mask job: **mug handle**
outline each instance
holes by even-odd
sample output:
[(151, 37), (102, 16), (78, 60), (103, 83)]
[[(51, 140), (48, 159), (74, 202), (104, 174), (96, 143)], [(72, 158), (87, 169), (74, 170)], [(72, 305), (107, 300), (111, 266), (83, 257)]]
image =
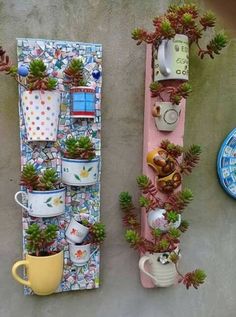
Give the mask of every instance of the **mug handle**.
[(158, 59), (160, 71), (164, 76), (168, 76), (171, 72), (171, 71), (167, 64), (166, 52), (167, 50), (168, 40), (162, 40), (158, 48)]
[(152, 116), (155, 117), (161, 117), (160, 110), (160, 106), (161, 105), (155, 104), (152, 110)]
[(139, 261), (139, 266), (140, 270), (152, 279), (157, 282), (155, 277), (147, 271), (146, 272), (145, 266), (144, 268), (146, 262), (149, 260), (149, 256), (144, 255), (144, 256), (141, 257)]
[(29, 280), (25, 280), (18, 275), (17, 272), (18, 267), (23, 266), (23, 264), (27, 268), (29, 264), (28, 261), (24, 260), (20, 260), (22, 261), (18, 261), (13, 265), (12, 270), (12, 274), (14, 279), (21, 284), (22, 284), (29, 287), (31, 286), (31, 284)]
[(28, 211), (29, 211), (29, 208), (22, 204), (18, 199), (18, 195), (22, 194), (21, 195), (26, 197), (27, 197), (27, 196), (26, 192), (22, 191), (18, 191), (15, 195), (14, 198), (17, 204), (18, 204), (23, 208)]

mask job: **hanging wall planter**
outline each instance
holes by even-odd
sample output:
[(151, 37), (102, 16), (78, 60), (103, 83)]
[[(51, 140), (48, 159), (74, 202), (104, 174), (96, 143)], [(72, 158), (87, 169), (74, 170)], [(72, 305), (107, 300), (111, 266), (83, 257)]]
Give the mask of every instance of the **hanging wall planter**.
[(89, 137), (83, 137), (78, 138), (68, 138), (65, 143), (66, 145), (66, 149), (63, 154), (62, 161), (62, 179), (63, 183), (73, 186), (87, 186), (91, 185), (96, 184), (98, 180), (99, 170), (99, 158), (96, 158), (94, 147)]
[[(52, 169), (46, 169), (44, 173), (40, 175), (32, 164), (28, 164), (24, 166), (21, 177), (21, 184), (27, 188), (27, 192), (23, 191), (20, 191), (15, 194), (15, 201), (22, 207), (27, 210), (30, 216), (35, 217), (53, 217), (61, 215), (65, 212), (65, 187), (61, 188), (58, 176), (56, 171)], [(27, 205), (25, 205), (19, 201), (18, 196), (20, 195), (27, 201)]]
[[(28, 242), (27, 247), (29, 254), (26, 254), (26, 259), (15, 263), (12, 268), (12, 274), (15, 280), (20, 283), (26, 286), (31, 288), (34, 293), (42, 296), (51, 294), (55, 292), (59, 285), (61, 281), (63, 273), (63, 251), (52, 251), (49, 246), (53, 241), (56, 237), (56, 232), (58, 229), (56, 225), (48, 225), (45, 229), (40, 228), (38, 224), (33, 224), (26, 230), (27, 236), (27, 240)], [(24, 266), (26, 269), (27, 280), (25, 280), (17, 274), (17, 270), (20, 266)]]
[(71, 104), (71, 117), (76, 118), (95, 118), (95, 103), (96, 99), (95, 94), (95, 88), (87, 86), (87, 81), (84, 75), (84, 65), (82, 59), (72, 59), (70, 63), (67, 67), (64, 72), (65, 76), (64, 80), (64, 84), (70, 88)]
[(72, 218), (66, 230), (66, 237), (69, 242), (77, 244), (78, 243), (82, 243), (83, 241), (86, 237), (89, 231), (89, 230), (86, 226), (79, 222), (74, 218)]
[(147, 216), (147, 221), (150, 228), (155, 229), (159, 229), (163, 232), (167, 232), (169, 229), (173, 228), (177, 229), (180, 226), (181, 222), (181, 215), (179, 214), (178, 213), (177, 220), (172, 223), (169, 223), (165, 216), (167, 212), (165, 209), (157, 208), (153, 209), (155, 210), (152, 209), (148, 211)]
[(36, 90), (32, 91), (23, 91), (22, 98), (21, 102), (24, 118), (27, 136), (28, 141), (57, 141), (57, 135), (58, 125), (60, 110), (60, 93), (56, 91), (47, 91)]

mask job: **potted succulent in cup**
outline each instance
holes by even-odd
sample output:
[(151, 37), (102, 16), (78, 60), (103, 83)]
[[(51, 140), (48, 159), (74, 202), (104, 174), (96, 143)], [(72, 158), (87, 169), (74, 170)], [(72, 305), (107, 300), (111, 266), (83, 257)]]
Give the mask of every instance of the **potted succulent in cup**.
[[(54, 293), (58, 287), (61, 281), (63, 273), (63, 250), (59, 250), (55, 246), (55, 242), (57, 235), (58, 227), (53, 224), (49, 224), (45, 227), (41, 227), (35, 223), (30, 225), (26, 231), (26, 238), (27, 242), (26, 247), (28, 253), (25, 260), (22, 260), (15, 263), (12, 268), (12, 274), (15, 280), (24, 285), (31, 288), (36, 295), (48, 295)], [(19, 266), (25, 266), (28, 280), (24, 280), (16, 273)]]
[[(178, 145), (173, 144), (168, 140), (163, 140), (158, 148), (157, 148), (147, 153), (147, 164), (156, 172), (157, 176), (157, 185), (160, 191), (164, 193), (171, 193), (181, 185), (182, 179), (182, 174), (190, 174), (199, 161), (201, 152), (201, 147), (195, 144), (191, 146), (186, 150), (182, 147)], [(181, 157), (181, 161), (177, 160)], [(145, 178), (143, 181), (146, 182)]]
[(70, 258), (73, 264), (78, 266), (82, 266), (86, 264), (92, 256), (98, 250), (98, 246), (104, 241), (105, 237), (105, 225), (100, 222), (95, 222), (94, 224), (90, 224), (87, 220), (82, 220), (81, 222), (77, 221), (73, 218), (70, 223), (66, 231), (66, 236), (69, 241), (69, 248)]
[(4, 71), (5, 73), (10, 75), (25, 89), (22, 94), (21, 103), (21, 107), (24, 119), (28, 141), (56, 141), (57, 137), (57, 133), (60, 110), (60, 92), (56, 90), (57, 80), (49, 76), (46, 71), (46, 66), (42, 60), (38, 59), (32, 60), (29, 65), (29, 67), (22, 65), (18, 68), (11, 63), (9, 58), (5, 51), (0, 46), (0, 71)]
[(134, 29), (132, 33), (132, 38), (137, 41), (137, 45), (145, 42), (153, 45), (154, 69), (154, 81), (174, 79), (183, 80), (188, 80), (189, 68), (189, 45), (196, 44), (198, 49), (198, 57), (203, 58), (208, 54), (212, 59), (216, 55), (220, 54), (221, 50), (225, 47), (228, 41), (226, 35), (222, 32), (217, 33), (206, 46), (206, 48), (202, 49), (199, 42), (205, 31), (216, 26), (216, 17), (211, 11), (207, 11), (200, 15), (197, 6), (194, 4), (184, 4), (182, 5), (170, 5), (166, 13), (153, 19), (154, 31), (152, 32), (147, 32), (146, 30), (139, 28)]
[(70, 90), (71, 98), (71, 117), (78, 118), (95, 118), (95, 89), (92, 87), (88, 87), (85, 79), (84, 72), (84, 65), (82, 60), (74, 58), (67, 67), (64, 72), (65, 76), (64, 83), (65, 85), (69, 86)]
[[(179, 246), (181, 233), (186, 231), (188, 227), (188, 223), (182, 219), (179, 228), (171, 227), (163, 231), (159, 228), (153, 228), (151, 231), (151, 240), (148, 240), (141, 235), (140, 230), (140, 226), (132, 199), (132, 196), (127, 192), (122, 192), (119, 197), (121, 209), (124, 213), (123, 219), (123, 223), (127, 230), (125, 234), (125, 239), (131, 244), (129, 245), (141, 253), (141, 257), (139, 261), (139, 269), (152, 280), (155, 286), (160, 287), (167, 287), (173, 285), (178, 281), (183, 283), (187, 289), (192, 286), (197, 289), (200, 284), (204, 283), (206, 276), (205, 272), (203, 270), (197, 269), (184, 275), (180, 272), (178, 267), (180, 256)], [(149, 266), (147, 267), (144, 265), (148, 262)]]
[[(22, 207), (27, 210), (30, 216), (37, 217), (53, 217), (58, 216), (64, 213), (65, 209), (65, 189), (60, 182), (57, 171), (51, 168), (46, 169), (42, 174), (38, 172), (33, 164), (29, 163), (25, 165), (21, 174), (21, 182), (20, 184), (26, 188), (28, 192), (22, 191), (18, 191), (15, 195), (15, 201)], [(18, 199), (19, 194), (28, 201), (27, 205), (21, 203)]]
[[(150, 88), (153, 97), (158, 97), (159, 100), (155, 102), (155, 104), (152, 110), (152, 114), (155, 120), (155, 123), (158, 130), (167, 132), (174, 131), (177, 126), (179, 119), (181, 111), (180, 103), (183, 97), (185, 100), (189, 95), (192, 90), (190, 84), (186, 82), (181, 84), (177, 86), (165, 86), (159, 82), (155, 82), (151, 83)], [(166, 93), (165, 96), (168, 96), (168, 100), (164, 101), (162, 94)]]
[(62, 162), (62, 179), (63, 183), (73, 186), (86, 186), (95, 184), (97, 182), (99, 173), (99, 159), (96, 155), (94, 145), (88, 136), (83, 136), (79, 137), (71, 137), (65, 140), (65, 149), (63, 153)]

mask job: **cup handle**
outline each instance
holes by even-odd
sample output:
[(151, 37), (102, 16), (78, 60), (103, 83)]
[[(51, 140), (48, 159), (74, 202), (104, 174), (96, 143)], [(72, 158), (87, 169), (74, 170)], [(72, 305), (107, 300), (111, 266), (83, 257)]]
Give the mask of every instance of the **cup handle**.
[(139, 266), (140, 270), (152, 279), (157, 282), (155, 276), (154, 276), (147, 271), (146, 271), (145, 267), (145, 263), (149, 260), (149, 257), (145, 255), (141, 257), (139, 261)]
[(155, 104), (152, 110), (152, 116), (155, 117), (161, 117), (160, 110), (160, 105)]
[(18, 191), (15, 195), (14, 198), (17, 204), (18, 204), (23, 208), (28, 211), (29, 211), (29, 208), (22, 204), (18, 199), (18, 195), (22, 194), (21, 195), (26, 197), (27, 197), (27, 196), (26, 192), (22, 191)]
[(24, 266), (28, 267), (29, 264), (28, 261), (24, 260), (20, 260), (22, 261), (18, 261), (13, 265), (12, 270), (12, 274), (14, 279), (21, 284), (22, 284), (29, 287), (31, 286), (31, 284), (29, 280), (25, 280), (22, 278), (17, 274), (17, 270), (19, 267), (24, 265)]
[(164, 76), (168, 76), (171, 72), (171, 71), (167, 64), (166, 52), (167, 50), (168, 40), (162, 40), (158, 48), (158, 60), (160, 71)]

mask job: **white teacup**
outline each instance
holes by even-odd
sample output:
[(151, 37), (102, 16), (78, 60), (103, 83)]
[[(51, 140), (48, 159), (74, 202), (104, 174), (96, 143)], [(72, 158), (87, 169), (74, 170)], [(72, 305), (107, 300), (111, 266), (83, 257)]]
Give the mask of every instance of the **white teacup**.
[(69, 248), (70, 258), (73, 263), (78, 266), (82, 266), (86, 264), (92, 256), (98, 249), (97, 247), (91, 254), (91, 245), (89, 244), (83, 245), (79, 245), (70, 243), (69, 246)]
[(89, 231), (89, 229), (85, 226), (81, 224), (73, 218), (72, 218), (66, 230), (66, 237), (68, 241), (76, 244), (77, 243), (82, 243), (83, 241), (86, 237)]
[(162, 40), (160, 44), (154, 52), (154, 81), (170, 80), (174, 79), (181, 80), (188, 80), (189, 72), (189, 41), (187, 36), (182, 34), (176, 34), (174, 38), (169, 40), (167, 39)]
[[(15, 195), (15, 201), (23, 208), (28, 211), (29, 215), (35, 217), (54, 217), (63, 214), (65, 210), (65, 188), (47, 191), (30, 191), (32, 192), (18, 191)], [(28, 201), (27, 205), (24, 204), (17, 199), (20, 194), (23, 199)]]

